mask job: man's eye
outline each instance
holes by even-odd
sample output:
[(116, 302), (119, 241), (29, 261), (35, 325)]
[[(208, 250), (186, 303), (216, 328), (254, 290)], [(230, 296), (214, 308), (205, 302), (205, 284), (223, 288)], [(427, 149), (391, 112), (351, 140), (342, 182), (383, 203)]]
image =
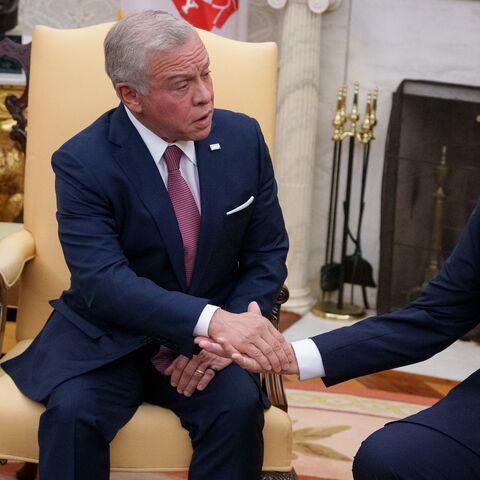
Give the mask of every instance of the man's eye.
[(179, 90), (184, 90), (188, 87), (188, 83), (187, 82), (183, 82), (179, 84), (177, 84), (176, 89)]
[(203, 74), (203, 77), (207, 77), (210, 76), (211, 70), (207, 70), (209, 71), (205, 71)]

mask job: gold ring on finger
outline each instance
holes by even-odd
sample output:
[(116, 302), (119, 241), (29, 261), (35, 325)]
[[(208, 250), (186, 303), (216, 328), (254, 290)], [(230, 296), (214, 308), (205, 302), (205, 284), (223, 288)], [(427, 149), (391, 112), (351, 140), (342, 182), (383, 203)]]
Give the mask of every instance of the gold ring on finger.
[(199, 375), (204, 375), (205, 373), (205, 371), (198, 369), (197, 370), (196, 368), (195, 373), (201, 374)]

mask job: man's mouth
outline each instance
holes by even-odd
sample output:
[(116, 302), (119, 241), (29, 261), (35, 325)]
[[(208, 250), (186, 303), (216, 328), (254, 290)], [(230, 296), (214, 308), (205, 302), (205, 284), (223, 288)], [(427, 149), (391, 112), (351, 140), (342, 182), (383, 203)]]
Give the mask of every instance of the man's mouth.
[(210, 111), (208, 112), (202, 116), (198, 118), (193, 122), (195, 123), (207, 123), (210, 119), (212, 111)]

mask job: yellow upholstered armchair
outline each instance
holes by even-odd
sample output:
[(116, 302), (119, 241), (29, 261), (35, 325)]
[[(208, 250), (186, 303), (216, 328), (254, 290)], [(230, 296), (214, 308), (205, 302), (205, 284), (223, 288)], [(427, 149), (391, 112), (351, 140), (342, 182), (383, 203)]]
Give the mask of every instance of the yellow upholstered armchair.
[[(29, 95), (29, 123), (25, 178), (24, 229), (0, 241), (0, 284), (3, 292), (20, 277), (16, 335), (18, 343), (2, 360), (20, 354), (38, 333), (50, 314), (49, 299), (56, 298), (68, 286), (69, 276), (58, 240), (55, 216), (54, 181), (50, 163), (51, 153), (69, 138), (89, 124), (103, 112), (117, 105), (118, 101), (103, 66), (103, 40), (110, 26), (106, 24), (75, 30), (56, 30), (39, 26), (33, 33)], [(276, 47), (272, 44), (251, 44), (233, 41), (205, 32), (199, 32), (210, 54), (217, 106), (246, 113), (258, 119), (271, 149), (273, 145), (276, 86)], [(114, 470), (135, 471), (180, 471), (188, 469), (191, 453), (189, 436), (173, 412), (144, 403), (125, 427), (121, 429), (111, 446), (111, 465)], [(0, 459), (14, 459), (33, 464), (38, 461), (37, 429), (43, 406), (29, 400), (20, 393), (10, 378), (0, 368)], [(265, 438), (264, 479), (296, 479), (292, 464), (292, 432), (281, 381), (277, 378), (266, 380), (274, 406), (266, 412)], [(167, 432), (161, 444), (156, 434), (159, 430)], [(23, 470), (24, 475), (35, 469), (31, 467)]]

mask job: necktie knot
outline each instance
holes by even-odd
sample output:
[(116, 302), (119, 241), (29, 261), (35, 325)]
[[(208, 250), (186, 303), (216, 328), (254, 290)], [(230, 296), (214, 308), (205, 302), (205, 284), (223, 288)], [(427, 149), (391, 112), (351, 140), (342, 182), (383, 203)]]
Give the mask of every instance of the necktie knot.
[(180, 160), (182, 156), (183, 152), (178, 146), (174, 145), (169, 145), (166, 149), (163, 156), (167, 165), (167, 169), (169, 173), (174, 171), (179, 170)]

